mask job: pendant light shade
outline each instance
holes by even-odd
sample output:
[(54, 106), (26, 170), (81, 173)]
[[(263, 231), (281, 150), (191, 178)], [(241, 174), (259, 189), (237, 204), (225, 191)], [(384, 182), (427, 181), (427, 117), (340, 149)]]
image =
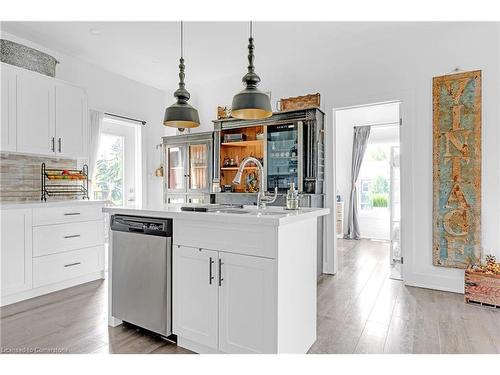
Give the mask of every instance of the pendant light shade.
[(260, 77), (255, 73), (254, 60), (254, 48), (252, 32), (252, 22), (250, 22), (250, 34), (248, 48), (249, 53), (248, 56), (249, 65), (247, 74), (243, 77), (242, 82), (246, 85), (245, 89), (240, 92), (233, 97), (231, 112), (233, 117), (241, 119), (262, 119), (270, 117), (272, 113), (271, 105), (269, 96), (263, 92), (257, 89), (257, 87), (260, 81)]
[(178, 101), (167, 108), (166, 107), (163, 124), (166, 126), (183, 129), (186, 128), (194, 128), (200, 126), (199, 116), (197, 110), (188, 103), (190, 96), (189, 92), (185, 88), (184, 77), (185, 79), (185, 68), (183, 54), (183, 24), (181, 21), (181, 54), (179, 66), (179, 88), (174, 92), (174, 96)]

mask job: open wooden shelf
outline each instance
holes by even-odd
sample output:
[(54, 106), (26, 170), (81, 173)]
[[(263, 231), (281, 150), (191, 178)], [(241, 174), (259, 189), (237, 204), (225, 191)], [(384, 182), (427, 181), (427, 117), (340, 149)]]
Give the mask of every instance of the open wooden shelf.
[[(222, 167), (221, 170), (230, 171), (236, 171), (240, 168), (238, 167)], [(244, 170), (255, 170), (259, 169), (257, 167), (253, 167), (249, 166), (250, 167), (245, 167)]]
[(239, 141), (231, 142), (221, 143), (222, 146), (233, 147), (243, 147), (254, 146), (258, 146), (263, 144), (263, 140), (249, 140), (247, 141)]

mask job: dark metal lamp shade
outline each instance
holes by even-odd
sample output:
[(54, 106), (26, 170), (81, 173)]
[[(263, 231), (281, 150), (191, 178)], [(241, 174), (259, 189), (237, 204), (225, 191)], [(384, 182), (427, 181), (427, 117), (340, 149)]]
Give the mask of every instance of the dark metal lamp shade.
[(184, 81), (185, 77), (185, 67), (183, 55), (183, 24), (181, 20), (181, 56), (179, 62), (179, 88), (174, 93), (174, 97), (178, 100), (173, 104), (166, 108), (163, 122), (164, 126), (172, 127), (181, 129), (198, 127), (200, 123), (198, 111), (188, 103), (190, 96), (189, 92), (186, 90)]
[(248, 87), (243, 90), (234, 96), (232, 103), (231, 114), (233, 117), (241, 119), (263, 119), (272, 116), (272, 110), (269, 96), (256, 88)]
[(199, 118), (198, 111), (188, 103), (183, 103), (177, 102), (166, 108), (165, 113), (163, 125), (178, 128), (194, 128), (199, 126), (200, 122)]
[(252, 36), (252, 22), (250, 22), (250, 34), (248, 48), (248, 70), (242, 80), (246, 88), (233, 97), (231, 112), (232, 117), (248, 120), (264, 119), (272, 116), (272, 110), (269, 96), (257, 89), (257, 87), (260, 81), (260, 77), (255, 73), (254, 58), (254, 40)]

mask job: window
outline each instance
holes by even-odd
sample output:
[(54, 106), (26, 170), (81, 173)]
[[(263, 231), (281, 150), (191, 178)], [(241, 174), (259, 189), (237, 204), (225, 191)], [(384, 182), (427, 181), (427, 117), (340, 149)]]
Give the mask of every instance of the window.
[(360, 206), (361, 210), (367, 210), (372, 208), (370, 196), (370, 192), (371, 180), (365, 179), (360, 181)]
[(123, 172), (124, 168), (123, 164), (124, 142), (124, 137), (112, 134), (101, 133), (101, 135), (97, 161), (95, 175), (92, 185), (92, 190), (94, 194), (94, 199), (98, 199), (109, 200), (114, 204), (119, 206), (123, 205)]

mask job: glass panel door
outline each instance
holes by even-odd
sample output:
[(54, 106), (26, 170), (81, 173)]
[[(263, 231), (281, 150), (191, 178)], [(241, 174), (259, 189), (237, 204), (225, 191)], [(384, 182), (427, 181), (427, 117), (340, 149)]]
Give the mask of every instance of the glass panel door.
[(101, 132), (97, 163), (92, 182), (93, 199), (107, 200), (118, 206), (123, 206), (124, 188), (124, 137), (119, 135), (103, 133)]
[(185, 169), (185, 146), (169, 146), (167, 149), (167, 174), (167, 186), (168, 190), (173, 191), (185, 191), (185, 180), (186, 176)]
[(189, 145), (189, 190), (208, 190), (208, 173), (209, 169), (208, 150), (208, 146), (206, 142), (201, 144), (193, 144)]
[(276, 187), (282, 191), (287, 190), (292, 182), (298, 187), (298, 138), (297, 125), (291, 124), (283, 125), (269, 126), (267, 132), (267, 174), (268, 190), (272, 190)]
[(402, 279), (402, 264), (401, 260), (402, 256), (401, 251), (401, 216), (400, 189), (400, 147), (391, 147), (391, 161), (390, 159), (391, 171), (390, 192), (391, 196), (390, 201), (390, 215), (391, 219), (390, 236), (391, 243), (390, 252), (391, 278), (398, 279)]

